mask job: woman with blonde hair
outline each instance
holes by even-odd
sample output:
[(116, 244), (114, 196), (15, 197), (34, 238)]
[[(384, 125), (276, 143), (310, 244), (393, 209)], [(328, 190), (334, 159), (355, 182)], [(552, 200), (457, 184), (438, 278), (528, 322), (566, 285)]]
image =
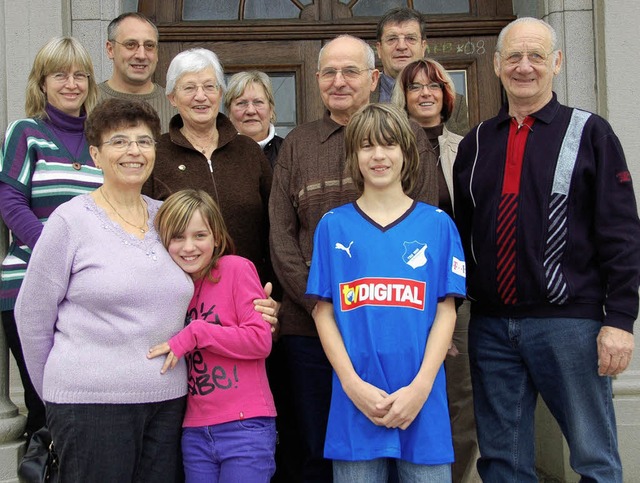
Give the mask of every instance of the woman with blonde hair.
[(229, 81), (227, 90), (224, 96), (224, 105), (231, 121), (239, 133), (250, 137), (259, 144), (273, 168), (283, 139), (275, 133), (275, 125), (276, 119), (274, 94), (271, 81), (266, 73), (259, 71), (253, 70), (234, 74)]
[(3, 323), (9, 346), (16, 360), (25, 392), (25, 402), (28, 412), (26, 431), (28, 437), (45, 424), (44, 406), (31, 383), (24, 361), (13, 312), (15, 302), (32, 250), (42, 231), (44, 223), (55, 208), (76, 195), (92, 191), (102, 184), (102, 173), (95, 166), (89, 154), (89, 148), (84, 133), (84, 124), (87, 116), (96, 103), (97, 91), (92, 62), (88, 52), (77, 39), (70, 37), (56, 37), (47, 42), (36, 55), (27, 83), (25, 110), (27, 118), (9, 124), (0, 154), (0, 214), (12, 235), (12, 241), (2, 265), (0, 289), (0, 307)]

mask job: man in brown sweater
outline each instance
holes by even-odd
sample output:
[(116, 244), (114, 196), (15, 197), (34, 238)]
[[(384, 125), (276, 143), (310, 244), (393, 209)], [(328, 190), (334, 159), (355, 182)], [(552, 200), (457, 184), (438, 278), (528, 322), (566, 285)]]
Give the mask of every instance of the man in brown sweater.
[[(344, 127), (353, 113), (368, 103), (370, 94), (376, 87), (379, 75), (373, 51), (362, 39), (344, 35), (336, 38), (325, 45), (319, 55), (317, 78), (322, 99), (327, 111), (322, 119), (299, 126), (286, 137), (275, 165), (269, 206), (271, 251), (273, 267), (284, 289), (282, 304), (279, 314), (281, 339), (287, 358), (287, 366), (292, 382), (292, 396), (299, 428), (304, 441), (303, 481), (332, 481), (331, 461), (323, 459), (324, 440), (331, 393), (332, 369), (324, 354), (311, 314), (316, 302), (304, 298), (311, 257), (314, 231), (319, 220), (330, 209), (355, 200), (358, 194), (352, 180), (345, 174)], [(432, 204), (437, 204), (437, 191), (436, 156), (421, 128), (417, 124), (412, 126), (417, 137), (423, 172), (411, 197)]]
[(113, 62), (113, 72), (111, 78), (99, 84), (98, 98), (99, 102), (108, 98), (117, 98), (129, 100), (143, 100), (150, 104), (157, 112), (161, 120), (162, 133), (168, 131), (170, 118), (178, 112), (168, 100), (163, 87), (152, 81), (158, 60), (158, 44), (159, 36), (157, 28), (145, 15), (135, 12), (126, 12), (111, 21), (107, 29), (108, 39), (106, 43), (106, 54)]

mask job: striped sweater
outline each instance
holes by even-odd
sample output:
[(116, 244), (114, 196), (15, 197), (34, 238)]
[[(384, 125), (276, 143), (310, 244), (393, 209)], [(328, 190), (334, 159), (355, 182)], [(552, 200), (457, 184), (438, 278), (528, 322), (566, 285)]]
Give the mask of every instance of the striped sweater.
[[(74, 157), (48, 124), (54, 123), (56, 129), (83, 131), (83, 123), (77, 120), (64, 119), (65, 115), (59, 111), (54, 111), (48, 106), (50, 120), (32, 119), (18, 120), (10, 124), (6, 132), (0, 155), (0, 183), (4, 183), (20, 193), (29, 203), (29, 207), (16, 207), (29, 212), (19, 216), (34, 216), (43, 224), (53, 211), (61, 204), (80, 194), (92, 191), (102, 184), (102, 172), (96, 168), (90, 156), (87, 142), (83, 139), (78, 158)], [(31, 254), (31, 248), (21, 238), (21, 234), (13, 230), (11, 224), (7, 223), (12, 235), (8, 253), (3, 262), (0, 273), (0, 311), (12, 310)], [(3, 205), (2, 210), (5, 214), (9, 207)]]

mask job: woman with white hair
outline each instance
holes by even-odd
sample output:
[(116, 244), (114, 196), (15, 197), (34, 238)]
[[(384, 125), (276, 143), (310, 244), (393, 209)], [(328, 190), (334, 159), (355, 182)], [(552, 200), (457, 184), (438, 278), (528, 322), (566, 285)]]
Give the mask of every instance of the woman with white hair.
[[(235, 127), (219, 109), (226, 87), (222, 65), (214, 52), (203, 48), (196, 48), (179, 53), (172, 61), (167, 72), (166, 91), (171, 104), (180, 112), (171, 119), (169, 131), (160, 137), (157, 147), (157, 161), (151, 178), (142, 192), (153, 198), (163, 200), (176, 191), (187, 188), (203, 190), (212, 196), (220, 208), (225, 222), (236, 247), (236, 253), (252, 261), (257, 269), (263, 284), (273, 280), (268, 245), (268, 202), (272, 177), (271, 169), (267, 160), (257, 143), (248, 137), (240, 135)], [(264, 306), (262, 310), (268, 317), (276, 314), (275, 302), (271, 301), (271, 305)]]
[(283, 139), (276, 134), (274, 124), (276, 119), (274, 94), (271, 81), (266, 73), (255, 70), (236, 73), (230, 79), (224, 98), (225, 109), (238, 132), (250, 137), (260, 145), (273, 168)]

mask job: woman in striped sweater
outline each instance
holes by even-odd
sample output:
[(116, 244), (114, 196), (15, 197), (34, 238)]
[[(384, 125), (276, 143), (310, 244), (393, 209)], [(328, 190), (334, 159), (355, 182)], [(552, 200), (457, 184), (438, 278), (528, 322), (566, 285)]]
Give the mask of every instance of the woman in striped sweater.
[(84, 135), (84, 121), (96, 102), (97, 90), (92, 63), (88, 52), (76, 39), (69, 37), (52, 38), (37, 54), (27, 84), (25, 109), (27, 118), (15, 121), (8, 126), (0, 154), (0, 215), (11, 232), (11, 244), (1, 267), (0, 304), (3, 325), (10, 348), (17, 362), (24, 388), (28, 416), (26, 429), (28, 437), (45, 423), (44, 406), (33, 387), (26, 369), (13, 313), (15, 303), (32, 250), (42, 231), (44, 223), (55, 208), (79, 194), (91, 192), (102, 184), (102, 172), (96, 168), (89, 154), (89, 148)]

